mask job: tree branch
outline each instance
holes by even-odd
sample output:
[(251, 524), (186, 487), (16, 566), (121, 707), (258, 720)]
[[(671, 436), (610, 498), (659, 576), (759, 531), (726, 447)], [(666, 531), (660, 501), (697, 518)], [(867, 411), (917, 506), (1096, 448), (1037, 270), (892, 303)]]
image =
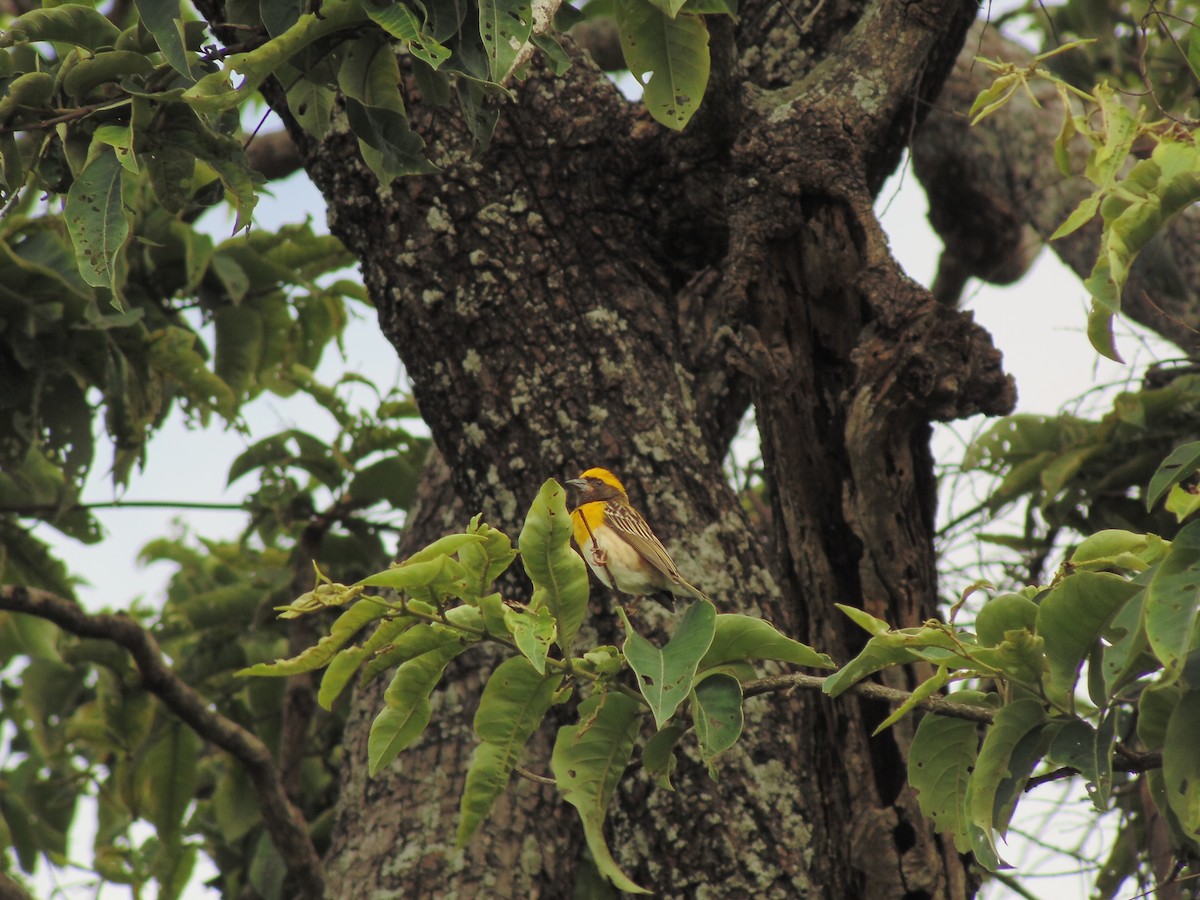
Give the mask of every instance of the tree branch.
[(210, 702), (183, 681), (168, 667), (154, 638), (133, 619), (123, 614), (88, 614), (75, 603), (43, 590), (14, 585), (0, 585), (0, 609), (41, 617), (78, 636), (113, 641), (130, 652), (147, 689), (199, 735), (229, 753), (243, 764), (254, 786), (266, 828), (294, 880), (296, 896), (318, 900), (324, 896), (324, 877), (319, 857), (311, 841), (304, 818), (288, 799), (271, 753), (257, 736), (213, 710)]
[[(743, 684), (743, 696), (748, 697), (799, 688), (822, 691), (828, 677), (799, 674), (785, 674), (752, 680)], [(958, 702), (939, 696), (933, 696), (917, 703), (916, 708), (947, 717), (963, 719), (989, 725), (994, 723), (996, 711), (989, 707), (975, 706)], [(1137, 751), (1117, 742), (1113, 747), (1117, 757), (1117, 767), (1124, 771), (1134, 773), (1162, 767), (1162, 755), (1161, 751)], [(845, 692), (898, 706), (910, 700), (912, 696), (910, 692), (871, 682), (858, 682)], [(1074, 772), (1065, 768), (1041, 777), (1042, 781), (1054, 780)]]

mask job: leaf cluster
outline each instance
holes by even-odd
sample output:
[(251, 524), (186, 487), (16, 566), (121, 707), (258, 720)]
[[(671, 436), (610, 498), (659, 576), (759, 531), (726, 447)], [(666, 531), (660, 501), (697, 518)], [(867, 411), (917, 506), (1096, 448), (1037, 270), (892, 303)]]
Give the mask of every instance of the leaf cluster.
[[(1064, 118), (1054, 146), (1054, 157), (1063, 176), (1082, 175), (1094, 188), (1051, 236), (1051, 240), (1065, 238), (1100, 215), (1101, 237), (1097, 260), (1084, 284), (1093, 300), (1088, 320), (1088, 337), (1096, 350), (1110, 359), (1122, 362), (1114, 343), (1113, 320), (1121, 312), (1121, 295), (1136, 257), (1183, 211), (1200, 199), (1200, 149), (1193, 123), (1184, 123), (1172, 117), (1148, 119), (1156, 112), (1124, 92), (1111, 80), (1103, 79), (1088, 92), (1060, 77), (1051, 69), (1055, 63), (1089, 51), (1096, 38), (1062, 45), (1037, 57), (1027, 66), (981, 59), (998, 77), (979, 95), (971, 109), (974, 124), (1003, 107), (1019, 90), (1039, 106), (1029, 83), (1044, 80), (1056, 88)], [(1200, 45), (1194, 25), (1189, 31), (1187, 52), (1176, 37), (1165, 43), (1169, 53), (1186, 57), (1175, 64), (1193, 82), (1199, 77)], [(1082, 5), (1097, 10), (1108, 6), (1082, 3), (1069, 4), (1080, 17)]]
[[(969, 444), (962, 463), (964, 471), (984, 472), (996, 477), (984, 507), (992, 515), (1022, 501), (1049, 530), (1049, 539), (1063, 527), (1082, 535), (1113, 528), (1172, 533), (1175, 526), (1170, 511), (1149, 507), (1137, 499), (1163, 460), (1178, 443), (1180, 435), (1194, 435), (1200, 428), (1200, 378), (1185, 368), (1179, 372), (1165, 368), (1151, 373), (1144, 388), (1122, 392), (1114, 398), (1111, 409), (1096, 421), (1068, 413), (1051, 416), (1019, 414), (1002, 418)], [(1024, 549), (1033, 549), (1042, 538), (1031, 532), (1016, 542)], [(1008, 545), (1015, 542), (1007, 538), (994, 538)]]
[[(97, 798), (101, 823), (93, 844), (95, 878), (140, 889), (154, 882), (161, 897), (180, 896), (201, 846), (216, 863), (225, 895), (283, 896), (286, 867), (268, 836), (254, 788), (239, 762), (209, 746), (158, 703), (124, 652), (103, 640), (74, 638), (47, 621), (22, 614), (0, 613), (0, 665), (6, 676), (0, 690), (0, 720), (12, 737), (1, 765), (0, 838), (22, 870), (32, 873), (40, 858), (60, 867), (68, 862), (66, 836), (84, 795)], [(288, 778), (318, 846), (327, 839), (336, 799), (343, 708), (334, 709), (306, 723), (289, 720), (282, 681), (237, 679), (235, 672), (288, 651), (289, 629), (273, 613), (306, 577), (314, 559), (322, 566), (366, 574), (382, 568), (391, 556), (377, 512), (386, 503), (401, 516), (410, 503), (429, 440), (411, 435), (412, 401), (387, 393), (372, 410), (351, 410), (338, 391), (307, 382), (301, 388), (320, 400), (340, 427), (332, 442), (293, 429), (252, 444), (230, 467), (230, 482), (256, 474), (261, 484), (246, 503), (249, 522), (241, 541), (210, 541), (183, 536), (156, 538), (142, 549), (141, 562), (175, 566), (161, 611), (137, 614), (182, 679), (226, 718), (252, 732), (281, 760), (296, 743), (305, 748)], [(149, 839), (138, 823), (155, 827)]]
[[(1200, 777), (1195, 752), (1200, 683), (1195, 664), (1200, 657), (1200, 522), (1190, 522), (1170, 541), (1150, 533), (1108, 528), (1092, 534), (1071, 551), (1050, 583), (996, 596), (981, 606), (971, 631), (949, 620), (896, 630), (860, 610), (844, 607), (845, 612), (871, 635), (862, 653), (825, 681), (825, 691), (835, 697), (861, 679), (884, 668), (921, 662), (935, 671), (880, 728), (887, 727), (927, 697), (961, 683), (948, 699), (992, 709), (991, 724), (981, 730), (974, 722), (933, 713), (921, 720), (910, 752), (909, 779), (918, 790), (922, 811), (990, 872), (1006, 866), (998, 846), (1032, 777), (1080, 774), (1097, 814), (1119, 806), (1126, 814), (1104, 877), (1113, 891), (1140, 863), (1125, 850), (1144, 841), (1143, 827), (1152, 810), (1142, 806), (1130, 772), (1145, 780), (1145, 795), (1166, 824), (1179, 859), (1195, 860), (1200, 850)], [(1169, 507), (1181, 520), (1196, 512), (1194, 477), (1200, 469), (1200, 442), (1179, 447), (1153, 474), (1144, 500), (1148, 509), (1167, 497)]]
[[(668, 791), (680, 740), (691, 734), (698, 754), (716, 778), (715, 758), (734, 745), (742, 733), (742, 683), (753, 677), (752, 660), (774, 660), (832, 669), (830, 658), (786, 637), (762, 620), (740, 615), (719, 615), (709, 601), (694, 602), (683, 612), (670, 640), (661, 648), (636, 632), (622, 613), (628, 635), (623, 646), (578, 647), (588, 600), (587, 566), (571, 545), (571, 528), (563, 488), (552, 479), (544, 485), (530, 508), (515, 550), (508, 537), (475, 517), (464, 533), (447, 535), (400, 563), (346, 586), (319, 574), (315, 588), (280, 609), (283, 617), (294, 618), (329, 608), (345, 608), (325, 636), (297, 656), (249, 667), (240, 674), (285, 676), (324, 668), (317, 700), (328, 710), (358, 672), (360, 685), (388, 671), (392, 677), (368, 739), (369, 769), (375, 774), (421, 737), (431, 718), (430, 696), (452, 659), (488, 642), (510, 651), (485, 684), (473, 725), (479, 741), (466, 776), (460, 808), (459, 845), (465, 844), (480, 827), (520, 764), (526, 745), (553, 706), (567, 703), (577, 691), (588, 695), (576, 708), (577, 723), (559, 727), (548, 763), (559, 793), (579, 811), (591, 855), (602, 875), (622, 891), (645, 892), (619, 869), (604, 840), (603, 826), (609, 804), (639, 745), (643, 767)], [(528, 605), (505, 600), (491, 585), (519, 556), (535, 590)]]

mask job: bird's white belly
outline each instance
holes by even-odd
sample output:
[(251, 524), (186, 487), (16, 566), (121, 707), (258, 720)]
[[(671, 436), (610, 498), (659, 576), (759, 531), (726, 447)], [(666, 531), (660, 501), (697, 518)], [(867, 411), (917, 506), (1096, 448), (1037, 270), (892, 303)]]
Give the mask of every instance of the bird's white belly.
[(668, 588), (662, 582), (666, 580), (653, 566), (649, 565), (631, 545), (619, 537), (606, 524), (593, 529), (592, 533), (596, 542), (607, 557), (607, 569), (596, 562), (590, 542), (583, 555), (589, 566), (603, 584), (613, 587), (608, 572), (616, 579), (616, 590), (636, 596), (646, 595)]

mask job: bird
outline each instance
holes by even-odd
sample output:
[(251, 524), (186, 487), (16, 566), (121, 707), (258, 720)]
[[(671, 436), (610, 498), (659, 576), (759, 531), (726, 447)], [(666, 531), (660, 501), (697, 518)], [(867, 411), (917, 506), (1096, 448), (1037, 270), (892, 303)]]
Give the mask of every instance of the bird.
[(586, 469), (579, 477), (565, 482), (575, 494), (570, 513), (574, 537), (586, 562), (601, 583), (622, 593), (638, 596), (650, 596), (663, 592), (679, 597), (709, 600), (704, 593), (684, 579), (661, 542), (641, 515), (632, 505), (622, 482), (610, 471), (600, 466)]

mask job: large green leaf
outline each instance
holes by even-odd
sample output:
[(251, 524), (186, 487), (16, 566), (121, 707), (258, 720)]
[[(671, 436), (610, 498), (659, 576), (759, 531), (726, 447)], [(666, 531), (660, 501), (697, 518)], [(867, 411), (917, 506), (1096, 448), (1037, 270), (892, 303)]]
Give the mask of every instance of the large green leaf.
[(0, 47), (10, 47), (15, 44), (43, 41), (69, 43), (93, 51), (113, 46), (120, 33), (119, 29), (100, 12), (89, 7), (73, 4), (63, 5), (30, 10), (9, 24), (4, 34), (0, 36)]
[(423, 733), (431, 717), (429, 697), (449, 662), (466, 648), (461, 642), (449, 642), (401, 664), (385, 694), (385, 705), (373, 722), (368, 735), (368, 751), (369, 771), (372, 776), (376, 774)]
[(707, 27), (701, 15), (682, 14), (672, 17), (646, 0), (616, 0), (616, 17), (624, 57), (631, 71), (643, 87), (643, 101), (651, 115), (660, 123), (675, 130), (682, 130), (697, 110), (705, 92), (710, 68)]
[(554, 616), (557, 624), (559, 646), (568, 654), (587, 611), (588, 588), (587, 569), (583, 560), (570, 546), (572, 531), (571, 521), (565, 505), (565, 490), (551, 478), (544, 483), (529, 510), (518, 541), (522, 562), (534, 586), (531, 607), (545, 605)]
[(1200, 522), (1193, 522), (1183, 528), (1176, 537), (1168, 553), (1152, 574), (1147, 591), (1144, 614), (1145, 630), (1150, 646), (1164, 667), (1163, 679), (1168, 682), (1178, 678), (1196, 639), (1197, 620), (1200, 616)]
[(372, 600), (359, 600), (337, 618), (331, 627), (330, 633), (320, 639), (317, 644), (307, 648), (298, 655), (289, 659), (278, 659), (270, 663), (259, 663), (243, 669), (235, 673), (240, 676), (288, 676), (314, 670), (328, 664), (338, 651), (353, 638), (365, 625), (391, 612), (386, 606)]
[(909, 782), (918, 792), (918, 800), (922, 813), (932, 821), (936, 829), (952, 835), (957, 850), (963, 854), (970, 849), (966, 803), (967, 789), (978, 753), (978, 725), (968, 720), (930, 714), (923, 717), (917, 729), (909, 752), (908, 767)]
[(641, 707), (638, 701), (616, 691), (590, 697), (579, 706), (580, 724), (560, 727), (552, 756), (552, 770), (565, 800), (577, 809), (583, 822), (585, 838), (593, 859), (601, 874), (620, 890), (631, 893), (649, 893), (626, 876), (617, 865), (604, 839), (603, 822), (617, 786), (630, 759), (641, 722)]
[[(1020, 774), (1009, 770), (1020, 747), (1032, 731), (1043, 728), (1046, 716), (1040, 701), (1028, 698), (1013, 701), (997, 711), (993, 725), (987, 731), (966, 790), (967, 829), (971, 848), (978, 862), (992, 872), (1006, 865), (997, 852), (994, 835), (1002, 785), (1009, 779)], [(1003, 829), (1007, 819), (998, 824)], [(1030, 772), (1024, 772), (1025, 779)]]
[(713, 642), (700, 663), (701, 671), (730, 662), (746, 660), (775, 660), (815, 668), (835, 668), (830, 657), (784, 635), (763, 619), (739, 614), (721, 614), (716, 616)]
[(622, 649), (631, 667), (638, 676), (638, 686), (654, 714), (657, 728), (661, 728), (690, 693), (697, 668), (712, 642), (715, 628), (716, 611), (713, 603), (700, 599), (689, 606), (672, 637), (661, 650), (634, 630), (623, 610), (617, 610), (628, 633)]
[(484, 688), (474, 720), (475, 733), (483, 741), (476, 749), (467, 773), (461, 804), (457, 842), (461, 847), (468, 841), (489, 813), (493, 803), (505, 790), (526, 743), (543, 719), (562, 680), (560, 674), (542, 675), (522, 657), (513, 657), (506, 660), (494, 671)]
[(1083, 662), (1120, 609), (1143, 589), (1122, 577), (1110, 573), (1085, 571), (1073, 574), (1064, 579), (1043, 598), (1038, 609), (1036, 625), (1037, 634), (1045, 640), (1044, 649), (1048, 665), (1047, 694), (1058, 702), (1069, 706), (1073, 705), (1073, 695)]

